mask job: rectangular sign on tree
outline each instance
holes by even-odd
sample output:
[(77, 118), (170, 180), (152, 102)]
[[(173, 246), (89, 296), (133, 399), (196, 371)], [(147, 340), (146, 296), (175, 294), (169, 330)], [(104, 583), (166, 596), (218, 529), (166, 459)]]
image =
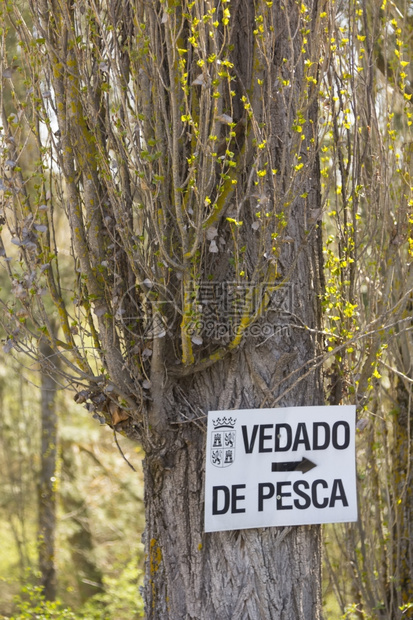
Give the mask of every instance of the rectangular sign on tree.
[(208, 412), (205, 494), (205, 532), (262, 527), (298, 525), (357, 521), (355, 447), (355, 406), (310, 406), (271, 409), (219, 411)]

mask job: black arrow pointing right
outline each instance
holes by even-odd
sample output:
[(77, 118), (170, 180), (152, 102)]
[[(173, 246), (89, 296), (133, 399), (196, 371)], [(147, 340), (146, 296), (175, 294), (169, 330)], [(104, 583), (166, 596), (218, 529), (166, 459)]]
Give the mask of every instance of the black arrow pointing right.
[(305, 457), (303, 457), (301, 461), (283, 462), (278, 463), (274, 462), (272, 464), (272, 472), (280, 472), (301, 471), (301, 473), (306, 473), (315, 467), (317, 465)]

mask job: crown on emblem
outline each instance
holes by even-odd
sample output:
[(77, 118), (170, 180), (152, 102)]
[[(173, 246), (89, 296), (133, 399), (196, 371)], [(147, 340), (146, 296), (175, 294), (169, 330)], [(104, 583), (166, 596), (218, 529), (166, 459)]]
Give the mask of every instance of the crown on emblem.
[(227, 418), (228, 417), (223, 417), (221, 418), (216, 418), (216, 419), (212, 421), (215, 429), (222, 428), (234, 428), (236, 421), (237, 420), (231, 417)]

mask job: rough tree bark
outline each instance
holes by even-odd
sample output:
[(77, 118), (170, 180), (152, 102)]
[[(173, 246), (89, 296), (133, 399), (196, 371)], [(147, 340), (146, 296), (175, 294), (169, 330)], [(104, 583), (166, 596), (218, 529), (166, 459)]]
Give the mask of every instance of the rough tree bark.
[[(390, 578), (388, 585), (388, 594), (387, 601), (389, 618), (399, 618), (401, 608), (412, 601), (413, 551), (413, 517), (411, 456), (412, 434), (412, 420), (411, 387), (404, 377), (397, 377), (397, 406), (394, 412), (394, 424), (393, 428), (394, 444), (392, 470), (392, 484), (394, 513), (393, 522), (393, 539), (395, 543), (392, 548), (391, 566), (390, 575), (395, 577), (396, 588)], [(401, 339), (400, 355), (404, 368), (405, 376), (411, 375), (411, 365), (408, 339), (403, 335)]]
[[(145, 482), (147, 569), (145, 597), (148, 618), (239, 619), (316, 619), (321, 617), (320, 527), (274, 528), (203, 534), (203, 477), (205, 454), (205, 433), (197, 427), (183, 424), (175, 427), (161, 453), (154, 451), (145, 458)], [(291, 341), (278, 341), (274, 347), (261, 348), (247, 347), (203, 376), (196, 377), (181, 387), (185, 394), (185, 399), (176, 398), (168, 403), (168, 416), (187, 410), (187, 402), (196, 403), (204, 410), (237, 407), (259, 407), (264, 398), (257, 389), (256, 376), (272, 378), (287, 374), (308, 360), (300, 354), (314, 352), (311, 345), (306, 352), (302, 342), (292, 337)], [(318, 404), (322, 401), (319, 387), (312, 376), (279, 404)]]
[(56, 531), (56, 493), (55, 489), (56, 481), (57, 431), (57, 417), (56, 406), (57, 378), (56, 367), (53, 361), (54, 353), (46, 340), (40, 340), (39, 345), (39, 358), (41, 369), (41, 460), (38, 493), (38, 524), (39, 568), (41, 575), (41, 584), (44, 588), (44, 594), (47, 600), (54, 600), (56, 595), (55, 537)]

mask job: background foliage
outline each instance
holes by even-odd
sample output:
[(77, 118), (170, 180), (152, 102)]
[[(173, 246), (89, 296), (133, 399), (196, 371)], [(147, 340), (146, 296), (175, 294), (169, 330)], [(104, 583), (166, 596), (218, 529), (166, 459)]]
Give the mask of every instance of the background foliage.
[(56, 541), (56, 558), (58, 581), (58, 597), (63, 605), (42, 600), (37, 563), (37, 483), (40, 465), (40, 433), (39, 374), (35, 368), (27, 368), (10, 360), (6, 366), (3, 361), (1, 374), (0, 463), (2, 471), (0, 517), (0, 538), (2, 550), (0, 562), (0, 617), (31, 618), (36, 609), (47, 618), (88, 618), (129, 619), (142, 617), (143, 609), (138, 592), (142, 577), (143, 549), (141, 538), (143, 527), (143, 488), (140, 468), (141, 450), (125, 438), (120, 438), (122, 450), (138, 472), (132, 472), (118, 451), (111, 432), (96, 425), (85, 409), (83, 415), (68, 393), (60, 391), (57, 401), (59, 424), (59, 456), (55, 483), (58, 505), (58, 521)]

